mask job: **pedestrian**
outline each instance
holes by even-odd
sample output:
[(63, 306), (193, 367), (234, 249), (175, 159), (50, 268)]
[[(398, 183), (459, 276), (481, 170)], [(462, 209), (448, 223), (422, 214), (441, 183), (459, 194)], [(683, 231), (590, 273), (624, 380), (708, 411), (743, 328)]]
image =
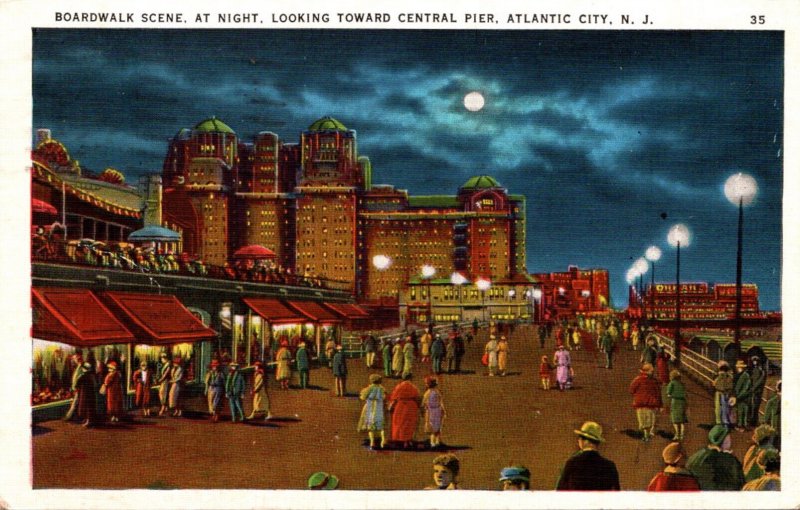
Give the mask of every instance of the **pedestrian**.
[(420, 337), (420, 350), (421, 362), (426, 362), (430, 361), (430, 349), (432, 342), (432, 336), (426, 329)]
[(687, 467), (698, 480), (701, 490), (706, 491), (739, 491), (744, 484), (744, 478), (742, 466), (738, 459), (730, 453), (731, 445), (730, 431), (725, 425), (717, 424), (708, 432), (708, 445), (698, 451), (690, 457), (687, 463)]
[(95, 424), (97, 417), (97, 400), (96, 395), (97, 391), (95, 373), (90, 362), (86, 361), (82, 365), (76, 381), (77, 397), (77, 403), (75, 413), (79, 418), (83, 420), (82, 426), (89, 427)]
[(406, 338), (405, 346), (404, 344), (403, 349), (403, 369), (402, 374), (404, 377), (413, 373), (413, 366), (415, 358), (415, 345), (410, 336)]
[(571, 363), (571, 357), (568, 351), (565, 350), (563, 344), (559, 344), (557, 350), (554, 354), (553, 358), (556, 366), (556, 381), (558, 384), (560, 391), (564, 391), (569, 385), (573, 375)]
[(730, 406), (730, 397), (733, 390), (733, 375), (731, 374), (729, 364), (724, 360), (718, 361), (718, 372), (713, 382), (715, 392), (714, 401), (715, 423), (730, 426), (732, 425)]
[(489, 340), (485, 346), (485, 354), (487, 358), (488, 374), (490, 376), (494, 376), (498, 369), (498, 343), (495, 335), (490, 335)]
[(335, 389), (335, 395), (339, 397), (344, 397), (346, 394), (346, 382), (347, 372), (346, 359), (344, 354), (342, 344), (337, 344), (333, 360), (332, 372), (334, 377)]
[[(251, 390), (251, 394), (253, 398), (252, 410), (247, 419), (250, 420), (254, 419), (257, 414), (263, 413), (265, 417), (264, 421), (269, 421), (272, 417), (270, 410), (270, 405), (267, 387), (267, 379), (265, 375), (263, 364), (259, 361), (254, 362), (254, 372), (253, 385)], [(304, 344), (301, 341), (301, 346)]]
[(615, 346), (615, 337), (611, 333), (610, 328), (601, 335), (600, 342), (600, 347), (602, 351), (605, 355), (606, 360), (605, 367), (607, 369), (612, 369), (612, 363), (613, 353)]
[(640, 360), (640, 364), (649, 363), (655, 366), (657, 357), (656, 336), (651, 335), (646, 338), (646, 345), (643, 350)]
[(334, 337), (330, 337), (325, 345), (325, 354), (327, 361), (329, 367), (332, 367), (332, 363), (333, 357), (335, 353), (336, 344), (333, 338)]
[(427, 376), (424, 381), (427, 389), (423, 395), (422, 402), (422, 407), (424, 410), (424, 420), (425, 432), (430, 435), (430, 443), (431, 448), (435, 448), (439, 446), (441, 442), (441, 433), (443, 422), (446, 414), (441, 393), (438, 387), (438, 379), (434, 376)]
[(76, 353), (70, 358), (75, 367), (72, 373), (71, 380), (71, 384), (70, 388), (72, 393), (72, 400), (69, 408), (63, 419), (65, 421), (70, 421), (75, 414), (77, 407), (79, 397), (78, 394), (78, 388), (77, 384), (78, 380), (83, 373), (83, 361), (81, 353)]
[(602, 435), (603, 429), (597, 422), (587, 421), (581, 426), (580, 430), (573, 430), (577, 437), (579, 451), (574, 454), (566, 461), (556, 485), (556, 490), (561, 491), (577, 490), (604, 491), (620, 491), (620, 486), (618, 472), (614, 462), (602, 456), (598, 451), (599, 445), (605, 441)]
[(497, 357), (498, 371), (500, 376), (505, 376), (507, 372), (508, 359), (509, 349), (507, 338), (505, 336), (501, 336), (499, 341), (497, 344)]
[(631, 348), (633, 351), (637, 351), (638, 349), (640, 339), (640, 335), (638, 327), (634, 327), (631, 332)]
[(365, 358), (365, 363), (367, 368), (372, 368), (374, 363), (378, 345), (377, 339), (373, 333), (369, 331), (364, 342)]
[(207, 402), (212, 422), (218, 422), (223, 398), (225, 394), (225, 377), (220, 368), (220, 363), (218, 359), (213, 359), (210, 364), (210, 369), (205, 378), (205, 393), (207, 397)]
[(117, 368), (117, 363), (112, 360), (107, 364), (108, 372), (99, 391), (106, 396), (106, 410), (111, 422), (119, 422), (119, 419), (123, 412), (122, 407), (122, 393), (121, 378)]
[[(295, 355), (296, 365), (299, 375), (299, 381), (301, 389), (307, 389), (309, 382), (309, 375), (310, 363), (306, 342), (302, 341), (298, 345), (298, 349)], [(373, 358), (374, 356), (374, 350), (373, 352)]]
[(573, 328), (572, 337), (572, 343), (575, 350), (581, 350), (582, 346), (582, 339), (580, 331), (578, 327)]
[(389, 398), (389, 409), (392, 413), (391, 441), (402, 443), (404, 448), (411, 448), (418, 423), (420, 411), (420, 393), (416, 386), (410, 380), (412, 374), (408, 374), (393, 390)]
[(472, 322), (472, 332), (475, 337), (478, 333), (479, 329), (479, 322), (477, 318), (474, 318)]
[(781, 392), (782, 382), (779, 380), (776, 384), (776, 394), (771, 397), (766, 404), (764, 414), (761, 419), (761, 423), (768, 424), (772, 426), (776, 431), (775, 445), (779, 448), (781, 436)]
[(539, 368), (539, 374), (541, 385), (543, 390), (549, 390), (551, 383), (552, 373), (553, 367), (550, 363), (547, 356), (545, 355), (541, 357), (541, 362)]
[(674, 368), (670, 373), (670, 381), (666, 389), (667, 396), (670, 400), (670, 420), (673, 426), (675, 433), (672, 439), (674, 441), (681, 441), (684, 439), (685, 425), (688, 421), (687, 414), (687, 410), (686, 389), (681, 380), (681, 372)]
[(735, 363), (736, 373), (734, 377), (733, 400), (736, 412), (736, 430), (743, 431), (749, 428), (748, 423), (750, 412), (749, 412), (752, 395), (752, 387), (750, 375), (746, 370), (748, 365), (741, 359)]
[(648, 485), (647, 490), (656, 492), (665, 491), (699, 491), (700, 487), (697, 480), (691, 472), (685, 468), (685, 454), (681, 442), (672, 442), (663, 449), (662, 454), (665, 465), (664, 470), (655, 475)]
[(526, 491), (530, 489), (530, 471), (524, 466), (509, 466), (511, 467), (506, 467), (501, 470), (499, 481), (502, 483), (502, 491)]
[(455, 372), (460, 374), (462, 360), (465, 354), (466, 350), (465, 342), (460, 330), (455, 333), (454, 339), (455, 353)]
[(238, 364), (235, 360), (228, 364), (228, 373), (225, 385), (225, 394), (229, 402), (229, 406), (231, 411), (231, 422), (235, 424), (238, 415), (240, 421), (244, 421), (244, 415), (242, 399), (245, 389), (245, 381), (238, 369)]
[(161, 366), (157, 382), (159, 385), (159, 397), (161, 405), (159, 416), (165, 415), (169, 406), (169, 389), (172, 367), (165, 352), (160, 353), (160, 360)]
[(741, 490), (745, 491), (781, 491), (780, 468), (780, 453), (776, 450), (765, 450), (760, 452), (756, 462), (765, 473), (759, 478), (746, 483)]
[(150, 370), (146, 361), (142, 361), (139, 368), (133, 373), (132, 380), (132, 385), (134, 388), (134, 402), (135, 406), (142, 409), (142, 416), (150, 416), (150, 395), (153, 378), (152, 370)]
[(764, 389), (766, 384), (767, 373), (761, 366), (761, 359), (757, 356), (751, 356), (750, 376), (752, 388), (749, 409), (750, 410), (748, 423), (752, 428), (759, 424), (759, 410), (762, 402)]
[(444, 360), (447, 373), (452, 373), (455, 368), (455, 350), (454, 335), (450, 334), (447, 339), (445, 343), (445, 347)]
[(291, 377), (291, 353), (288, 340), (284, 339), (280, 341), (280, 346), (275, 356), (276, 366), (276, 380), (280, 385), (281, 389), (288, 390)]
[(392, 358), (391, 352), (392, 346), (391, 342), (388, 338), (384, 338), (381, 353), (382, 360), (383, 364), (384, 373), (384, 377), (390, 377), (392, 374), (391, 368)]
[(545, 345), (545, 341), (547, 337), (547, 329), (545, 325), (541, 323), (538, 327), (538, 335), (540, 347), (542, 349), (544, 349)]
[(425, 489), (434, 490), (455, 490), (459, 489), (457, 478), (460, 470), (460, 461), (454, 454), (442, 454), (433, 459), (433, 475), (434, 485), (425, 487)]
[(442, 371), (442, 362), (445, 352), (445, 346), (439, 334), (436, 334), (435, 338), (431, 346), (432, 369), (435, 374), (440, 374)]
[(632, 382), (629, 388), (629, 393), (633, 394), (633, 407), (635, 410), (639, 428), (642, 431), (643, 441), (647, 442), (654, 437), (656, 423), (656, 411), (663, 407), (662, 403), (660, 383), (653, 376), (654, 370), (653, 366), (648, 363), (643, 364), (639, 374)]
[(385, 417), (384, 410), (386, 394), (385, 388), (381, 385), (382, 377), (378, 374), (370, 374), (369, 379), (370, 385), (360, 391), (359, 396), (360, 400), (364, 402), (358, 425), (358, 431), (367, 431), (369, 438), (369, 448), (375, 449), (375, 434), (379, 433), (381, 441), (380, 447), (384, 448), (387, 442), (384, 427)]
[(657, 356), (656, 361), (656, 373), (658, 379), (661, 384), (668, 384), (670, 381), (669, 364), (670, 358), (663, 345), (659, 347)]
[(169, 409), (175, 417), (183, 416), (182, 415), (181, 403), (180, 398), (184, 381), (184, 370), (182, 364), (182, 358), (179, 356), (175, 356), (172, 361), (172, 365), (170, 377), (169, 392), (168, 399)]
[(400, 337), (394, 340), (394, 345), (392, 351), (392, 370), (394, 378), (400, 377), (403, 369), (403, 347), (405, 347), (401, 344)]
[(745, 482), (749, 482), (761, 477), (764, 473), (762, 467), (758, 465), (757, 460), (758, 456), (762, 451), (770, 449), (776, 449), (773, 444), (774, 439), (777, 431), (770, 425), (765, 424), (757, 427), (754, 431), (752, 438), (753, 443), (745, 454), (743, 460), (743, 470)]

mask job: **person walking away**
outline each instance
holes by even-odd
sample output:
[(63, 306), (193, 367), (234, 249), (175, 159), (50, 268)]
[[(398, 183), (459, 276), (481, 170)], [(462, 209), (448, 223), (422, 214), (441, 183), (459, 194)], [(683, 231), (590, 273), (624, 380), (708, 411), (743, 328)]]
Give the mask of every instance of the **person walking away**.
[(146, 361), (142, 361), (139, 368), (133, 373), (132, 380), (132, 384), (135, 396), (134, 401), (135, 406), (142, 409), (142, 416), (150, 416), (150, 392), (153, 380), (153, 372), (150, 370)]
[(347, 371), (346, 360), (344, 354), (342, 344), (337, 344), (335, 353), (333, 359), (333, 365), (332, 370), (334, 378), (335, 388), (335, 395), (339, 397), (344, 397), (346, 394), (346, 383)]
[(381, 354), (383, 365), (384, 373), (384, 377), (390, 377), (392, 374), (391, 366), (392, 362), (392, 355), (391, 353), (392, 345), (389, 339), (384, 339)]
[(401, 443), (404, 448), (410, 448), (412, 444), (418, 423), (420, 406), (420, 392), (410, 380), (412, 375), (405, 376), (403, 381), (396, 386), (389, 397), (389, 409), (392, 413), (391, 440)]
[(434, 373), (438, 375), (442, 372), (442, 362), (445, 352), (445, 346), (439, 334), (436, 334), (435, 339), (431, 346), (432, 368)]
[(460, 330), (455, 333), (454, 341), (455, 351), (455, 372), (460, 374), (462, 360), (465, 354), (466, 350), (465, 342)]
[(674, 368), (670, 373), (670, 381), (666, 389), (667, 398), (670, 398), (670, 417), (675, 433), (672, 439), (674, 441), (681, 441), (684, 439), (685, 425), (688, 422), (687, 413), (686, 389), (681, 380), (681, 372)]
[(205, 391), (209, 408), (209, 412), (211, 416), (211, 421), (218, 423), (219, 419), (223, 396), (225, 395), (225, 384), (226, 382), (224, 374), (220, 371), (220, 364), (219, 360), (215, 359), (210, 363), (211, 370), (206, 374), (205, 381), (206, 386)]
[(270, 410), (270, 405), (267, 387), (267, 380), (262, 362), (257, 361), (254, 365), (255, 366), (253, 384), (251, 391), (253, 398), (252, 410), (247, 419), (250, 420), (254, 419), (257, 414), (263, 413), (265, 417), (264, 421), (269, 421), (272, 417)]
[[(299, 374), (300, 387), (303, 389), (307, 389), (309, 382), (309, 376), (310, 362), (307, 347), (305, 342), (301, 341), (298, 346), (298, 349), (295, 356), (297, 369)], [(374, 357), (374, 350), (373, 352), (373, 359)]]
[(563, 344), (559, 344), (556, 352), (553, 357), (556, 367), (556, 379), (560, 391), (564, 391), (567, 387), (572, 377), (571, 356), (569, 352), (565, 350)]
[(633, 351), (637, 351), (638, 349), (640, 337), (639, 331), (638, 327), (634, 327), (631, 332), (631, 348)]
[(654, 437), (656, 417), (656, 411), (662, 408), (662, 404), (660, 383), (653, 376), (654, 369), (651, 364), (645, 363), (640, 370), (639, 374), (632, 382), (629, 388), (629, 393), (633, 395), (633, 407), (635, 410), (639, 428), (642, 432), (643, 436), (643, 441), (647, 442)]
[(764, 389), (765, 388), (767, 375), (766, 370), (761, 365), (761, 359), (757, 356), (751, 356), (750, 376), (752, 388), (749, 410), (750, 410), (748, 424), (752, 427), (758, 426), (759, 421), (759, 410), (762, 402)]
[(122, 394), (121, 377), (117, 370), (117, 362), (111, 361), (107, 364), (108, 372), (101, 387), (101, 393), (106, 394), (106, 411), (111, 422), (119, 422), (119, 419), (122, 414)]
[(730, 397), (733, 390), (733, 376), (730, 372), (729, 364), (724, 360), (718, 361), (718, 372), (713, 384), (715, 390), (714, 401), (715, 423), (724, 425), (731, 426), (730, 405)]
[(656, 341), (656, 336), (649, 336), (646, 341), (646, 345), (644, 349), (640, 358), (640, 363), (650, 363), (651, 365), (655, 365), (657, 356)]
[(620, 487), (618, 471), (614, 462), (602, 456), (598, 451), (599, 445), (605, 441), (602, 435), (603, 429), (597, 422), (587, 421), (582, 426), (580, 430), (575, 430), (579, 450), (566, 461), (556, 485), (556, 491), (619, 491)]
[(770, 449), (776, 449), (773, 443), (776, 434), (776, 430), (769, 425), (764, 424), (757, 427), (754, 432), (752, 438), (753, 443), (747, 451), (743, 459), (743, 468), (744, 478), (747, 483), (764, 475), (763, 468), (757, 464), (757, 458), (762, 451)]
[(394, 345), (392, 351), (392, 371), (394, 377), (400, 377), (403, 369), (403, 347), (404, 347), (399, 338), (394, 340)]
[(364, 402), (358, 425), (358, 431), (362, 432), (367, 430), (369, 438), (369, 446), (371, 450), (375, 448), (376, 433), (379, 433), (381, 441), (380, 447), (384, 448), (387, 442), (384, 429), (385, 417), (384, 410), (386, 394), (385, 388), (381, 385), (382, 377), (378, 374), (370, 374), (369, 379), (370, 385), (360, 391), (359, 396), (360, 400)]
[(231, 422), (235, 424), (238, 415), (240, 421), (244, 422), (244, 414), (242, 402), (242, 397), (245, 390), (245, 381), (238, 369), (238, 362), (232, 361), (228, 366), (229, 371), (226, 379), (225, 390), (225, 394), (229, 402), (231, 413)]
[(500, 376), (505, 376), (507, 372), (508, 356), (509, 352), (509, 348), (507, 339), (505, 336), (501, 336), (499, 341), (497, 344), (497, 350), (498, 370)]
[(455, 366), (455, 350), (454, 335), (451, 333), (448, 337), (445, 343), (445, 350), (444, 359), (447, 373), (453, 373)]
[(648, 485), (647, 490), (651, 492), (672, 491), (699, 491), (700, 487), (697, 480), (691, 472), (685, 468), (685, 454), (681, 442), (672, 442), (663, 449), (662, 453), (662, 457), (666, 466), (663, 471), (655, 475)]
[(749, 417), (749, 407), (752, 395), (752, 386), (749, 373), (746, 371), (747, 365), (743, 360), (737, 360), (735, 367), (736, 371), (734, 378), (733, 401), (736, 411), (736, 430), (743, 431), (749, 428), (747, 424)]
[(488, 375), (493, 376), (497, 373), (498, 367), (498, 343), (496, 339), (495, 335), (490, 335), (490, 339), (485, 346), (485, 352), (488, 358)]
[(433, 449), (441, 444), (441, 433), (443, 422), (446, 414), (441, 393), (438, 387), (438, 379), (434, 376), (429, 376), (425, 378), (426, 391), (423, 395), (422, 404), (425, 413), (424, 418), (425, 430), (430, 436), (430, 445)]
[(402, 372), (403, 376), (413, 374), (413, 366), (415, 358), (415, 346), (413, 341), (409, 335), (406, 340), (405, 344), (403, 347), (403, 370)]
[(780, 468), (780, 453), (776, 450), (765, 450), (760, 452), (757, 461), (758, 465), (765, 473), (759, 478), (746, 483), (741, 490), (746, 491), (781, 491)]
[(478, 318), (474, 318), (472, 324), (472, 332), (474, 336), (477, 336), (479, 329), (479, 323), (477, 319)]
[(372, 368), (373, 366), (377, 349), (377, 339), (371, 331), (367, 336), (365, 342), (365, 361), (367, 368)]
[(539, 369), (539, 376), (541, 381), (542, 389), (545, 390), (549, 390), (551, 384), (553, 367), (550, 363), (547, 356), (545, 354), (541, 359), (541, 363)]
[(604, 332), (601, 337), (600, 344), (601, 350), (604, 352), (606, 360), (605, 367), (607, 369), (612, 369), (612, 361), (613, 353), (615, 346), (614, 336), (611, 333), (611, 328), (610, 328)]
[(182, 364), (182, 360), (180, 356), (174, 356), (173, 361), (170, 378), (169, 395), (168, 401), (169, 409), (172, 413), (172, 415), (177, 417), (182, 416), (182, 411), (180, 403), (181, 390), (184, 383), (184, 370)]
[(725, 425), (717, 424), (708, 432), (708, 445), (698, 451), (690, 457), (687, 463), (687, 467), (698, 480), (701, 490), (706, 491), (739, 491), (744, 484), (744, 478), (742, 466), (738, 459), (730, 453), (731, 447), (730, 431)]
[(547, 337), (547, 329), (545, 325), (541, 323), (538, 327), (538, 335), (540, 347), (542, 349), (544, 349), (545, 345), (545, 341)]
[(165, 415), (169, 406), (169, 389), (172, 366), (169, 361), (166, 353), (162, 352), (160, 356), (161, 364), (161, 369), (159, 372), (158, 382), (159, 386), (159, 399), (161, 404), (161, 408), (158, 414), (161, 416)]
[(420, 337), (420, 350), (421, 362), (426, 362), (430, 361), (430, 349), (432, 342), (432, 336), (426, 329)]

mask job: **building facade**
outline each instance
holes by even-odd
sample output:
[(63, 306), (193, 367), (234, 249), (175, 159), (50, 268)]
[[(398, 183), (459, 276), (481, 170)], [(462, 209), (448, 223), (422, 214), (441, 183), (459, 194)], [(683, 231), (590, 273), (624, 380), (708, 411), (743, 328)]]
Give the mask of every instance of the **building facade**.
[(541, 290), (541, 306), (546, 319), (553, 319), (563, 316), (573, 316), (578, 313), (586, 313), (603, 311), (609, 309), (609, 280), (608, 269), (581, 269), (576, 266), (569, 266), (566, 272), (536, 273), (532, 275), (540, 284)]
[[(696, 320), (731, 320), (735, 318), (736, 302), (736, 284), (711, 284), (704, 282), (694, 282), (692, 283), (681, 283), (680, 294), (681, 319), (689, 321)], [(643, 293), (639, 293), (634, 286), (629, 287), (629, 304), (628, 313), (635, 316), (658, 320), (674, 320), (676, 316), (676, 303), (677, 295), (675, 283), (657, 283), (653, 285), (647, 285)], [(764, 318), (759, 308), (758, 289), (756, 284), (742, 284), (741, 318), (746, 319)]]

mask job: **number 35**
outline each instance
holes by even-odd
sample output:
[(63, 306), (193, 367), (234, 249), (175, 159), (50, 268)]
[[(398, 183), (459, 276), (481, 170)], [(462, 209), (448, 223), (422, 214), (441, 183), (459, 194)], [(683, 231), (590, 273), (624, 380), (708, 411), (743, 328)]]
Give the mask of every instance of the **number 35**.
[(757, 16), (753, 15), (754, 16), (750, 16), (750, 24), (753, 25), (757, 24), (762, 25), (765, 23), (765, 17), (766, 16), (762, 15)]

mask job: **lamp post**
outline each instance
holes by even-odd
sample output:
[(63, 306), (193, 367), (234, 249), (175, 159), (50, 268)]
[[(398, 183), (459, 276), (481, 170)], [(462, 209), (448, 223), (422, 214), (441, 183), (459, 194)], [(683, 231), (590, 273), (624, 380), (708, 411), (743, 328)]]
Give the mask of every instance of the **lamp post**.
[(541, 308), (542, 298), (543, 294), (541, 288), (534, 288), (532, 295), (534, 302), (535, 306), (535, 310), (534, 314), (533, 314), (536, 320), (534, 321), (537, 323), (541, 321), (541, 311), (540, 306)]
[(626, 274), (626, 281), (629, 287), (629, 310), (630, 308), (630, 294), (631, 288), (634, 284), (639, 276), (639, 274), (635, 267), (631, 266), (628, 270)]
[[(656, 246), (651, 246), (646, 250), (645, 257), (651, 264), (651, 279), (650, 312), (651, 317), (655, 317), (654, 299), (655, 295), (654, 291), (655, 279), (655, 262), (659, 260), (662, 254), (661, 249)], [(647, 322), (647, 315), (645, 315), (645, 319)], [(647, 296), (647, 292), (645, 292), (645, 297)]]
[(432, 324), (433, 322), (432, 304), (431, 295), (431, 278), (436, 274), (436, 270), (432, 265), (424, 264), (421, 269), (422, 277), (427, 283), (428, 310), (428, 322)]
[(739, 211), (738, 220), (737, 253), (736, 278), (736, 297), (735, 320), (734, 341), (737, 359), (741, 353), (741, 317), (742, 295), (742, 266), (744, 207), (750, 205), (753, 201), (758, 190), (757, 184), (755, 180), (752, 176), (740, 172), (729, 177), (726, 181), (724, 189), (725, 194), (729, 201), (738, 207)]
[(644, 275), (649, 271), (649, 267), (645, 258), (640, 256), (634, 263), (634, 267), (636, 270), (639, 279), (638, 300), (643, 309), (645, 305), (643, 297), (643, 281)]
[(467, 282), (467, 280), (461, 273), (457, 272), (453, 272), (450, 279), (452, 284), (453, 285), (458, 288), (459, 312), (460, 321), (464, 321), (463, 315), (463, 311), (462, 290), (461, 286)]
[(680, 357), (681, 351), (680, 322), (680, 252), (681, 246), (688, 247), (690, 240), (690, 233), (687, 226), (680, 224), (676, 224), (670, 228), (667, 238), (670, 245), (676, 248), (676, 300), (675, 323), (675, 365), (679, 367), (681, 359)]
[(509, 304), (508, 308), (509, 310), (509, 315), (513, 315), (513, 311), (512, 309), (513, 305), (512, 302), (514, 299), (516, 295), (516, 291), (514, 289), (510, 289), (508, 292)]
[(486, 314), (485, 295), (486, 291), (491, 287), (491, 283), (489, 280), (482, 278), (478, 278), (475, 283), (476, 287), (481, 291), (482, 300), (483, 316), (483, 321), (486, 322)]

